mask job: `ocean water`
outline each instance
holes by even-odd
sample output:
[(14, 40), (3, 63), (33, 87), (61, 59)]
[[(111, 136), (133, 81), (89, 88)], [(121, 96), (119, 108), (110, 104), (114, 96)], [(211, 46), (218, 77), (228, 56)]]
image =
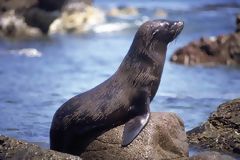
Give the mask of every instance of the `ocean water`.
[[(169, 45), (165, 66), (160, 87), (151, 105), (151, 111), (156, 111), (175, 112), (183, 119), (186, 129), (189, 130), (197, 126), (207, 119), (210, 113), (214, 111), (219, 104), (228, 100), (240, 97), (240, 68), (235, 68), (222, 66), (214, 67), (208, 67), (196, 66), (192, 67), (177, 65), (169, 62), (170, 57), (176, 49), (186, 44), (203, 36), (213, 36), (230, 33), (235, 30), (235, 16), (239, 9), (236, 4), (240, 5), (239, 1), (229, 0), (222, 0), (194, 2), (189, 0), (179, 1), (175, 0), (153, 1), (124, 1), (96, 0), (95, 5), (105, 10), (117, 6), (131, 6), (139, 8), (140, 14), (134, 17), (123, 17), (119, 18), (107, 17), (106, 23), (94, 27), (90, 32), (79, 35), (54, 35), (47, 38), (42, 38), (33, 40), (19, 41), (14, 41), (0, 40), (0, 134), (11, 136), (31, 142), (37, 143), (44, 147), (48, 147), (49, 139), (49, 129), (53, 115), (60, 105), (70, 98), (93, 87), (102, 82), (113, 74), (116, 70), (129, 49), (134, 35), (139, 25), (146, 20), (159, 18), (154, 13), (158, 10), (163, 10), (167, 12), (166, 19), (181, 20), (185, 21), (185, 28), (179, 37)], [(27, 48), (37, 49), (40, 53), (34, 57), (30, 57), (26, 54), (22, 54), (22, 49), (29, 49)], [(235, 4), (208, 9), (206, 5), (215, 3), (228, 4)]]

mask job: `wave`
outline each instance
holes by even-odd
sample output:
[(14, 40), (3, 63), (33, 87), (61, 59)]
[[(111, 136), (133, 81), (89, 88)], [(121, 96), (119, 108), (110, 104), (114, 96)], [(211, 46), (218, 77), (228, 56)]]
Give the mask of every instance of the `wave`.
[(149, 20), (149, 17), (145, 16), (141, 17), (140, 19), (132, 21), (122, 22), (110, 22), (94, 26), (92, 29), (93, 32), (98, 33), (102, 33), (111, 32), (120, 31), (128, 29), (134, 28), (139, 26), (146, 21)]
[(41, 57), (42, 55), (42, 53), (38, 50), (34, 48), (22, 48), (24, 49), (9, 50), (9, 53), (18, 55), (22, 56), (31, 57)]

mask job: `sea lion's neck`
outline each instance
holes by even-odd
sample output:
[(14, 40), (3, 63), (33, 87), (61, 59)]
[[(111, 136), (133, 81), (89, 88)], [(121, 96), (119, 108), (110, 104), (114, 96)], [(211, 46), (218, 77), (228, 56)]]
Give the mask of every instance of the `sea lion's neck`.
[(117, 72), (121, 72), (121, 75), (125, 75), (127, 81), (133, 85), (134, 86), (144, 86), (151, 85), (151, 83), (156, 82), (160, 83), (161, 76), (164, 64), (166, 54), (167, 46), (168, 45), (163, 44), (155, 43), (157, 44), (152, 43), (151, 46), (146, 47), (140, 46), (135, 43), (133, 43), (128, 53), (124, 59)]

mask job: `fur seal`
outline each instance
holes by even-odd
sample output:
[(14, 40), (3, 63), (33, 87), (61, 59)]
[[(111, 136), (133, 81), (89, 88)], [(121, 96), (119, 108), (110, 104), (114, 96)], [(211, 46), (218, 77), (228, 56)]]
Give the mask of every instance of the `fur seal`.
[(120, 65), (117, 71), (108, 79), (94, 88), (87, 91), (72, 98), (63, 104), (56, 112), (53, 119), (50, 131), (50, 148), (54, 150), (67, 153), (80, 155), (92, 140), (104, 132), (119, 125), (125, 124), (122, 139), (122, 147), (126, 146), (132, 142), (145, 126), (149, 120), (150, 114), (149, 105), (156, 93), (160, 83), (168, 43), (174, 40), (182, 30), (184, 25), (182, 21), (155, 20), (145, 22), (145, 23), (140, 26), (135, 36), (132, 44), (127, 54)]

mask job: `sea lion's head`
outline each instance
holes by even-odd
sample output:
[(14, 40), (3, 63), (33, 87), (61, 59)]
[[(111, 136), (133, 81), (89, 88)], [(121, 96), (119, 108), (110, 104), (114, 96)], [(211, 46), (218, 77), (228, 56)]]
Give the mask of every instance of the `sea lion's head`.
[[(181, 21), (156, 20), (151, 20), (146, 22), (141, 25), (136, 33), (132, 44), (129, 50), (127, 55), (124, 60), (121, 66), (122, 66), (121, 69), (125, 70), (133, 66), (141, 66), (143, 69), (145, 64), (152, 66), (152, 64), (156, 64), (162, 66), (163, 66), (167, 49), (167, 47), (168, 43), (172, 41), (179, 35), (182, 30), (185, 24)], [(139, 65), (136, 65), (136, 63), (139, 63)]]
[(174, 21), (164, 20), (158, 19), (160, 20), (154, 20), (148, 21), (141, 25), (138, 30), (135, 36), (133, 45), (141, 46), (145, 49), (147, 49), (150, 47), (151, 47), (156, 44), (161, 44), (166, 45), (170, 42), (174, 40), (179, 34), (182, 30), (184, 26), (184, 23), (181, 21)]
[(175, 39), (179, 34), (182, 30), (184, 26), (184, 24), (182, 21), (178, 21), (160, 20), (151, 20), (153, 21), (148, 21), (141, 25), (139, 29), (138, 30), (136, 35), (141, 36), (138, 38), (142, 38), (146, 43), (150, 43), (154, 41), (162, 42), (163, 43), (167, 44)]

